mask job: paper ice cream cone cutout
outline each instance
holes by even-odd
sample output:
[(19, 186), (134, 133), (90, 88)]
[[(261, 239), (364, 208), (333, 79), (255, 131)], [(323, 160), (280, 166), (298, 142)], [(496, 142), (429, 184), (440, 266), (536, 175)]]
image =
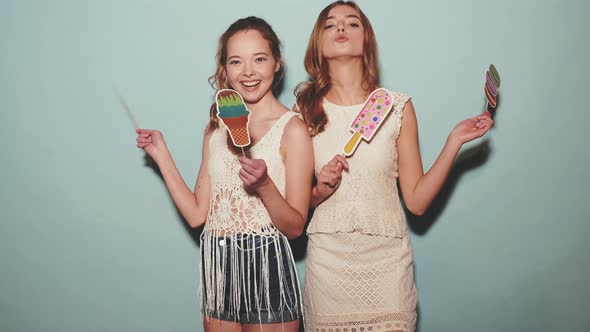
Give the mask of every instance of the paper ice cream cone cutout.
[(222, 89), (217, 92), (216, 97), (217, 116), (228, 130), (233, 144), (237, 147), (243, 147), (249, 145), (251, 142), (248, 128), (248, 124), (250, 112), (247, 108), (241, 96), (237, 91), (230, 89)]
[(365, 102), (359, 113), (353, 122), (352, 122), (350, 130), (354, 132), (354, 135), (349, 139), (344, 148), (344, 155), (348, 157), (354, 153), (362, 139), (370, 141), (378, 129), (384, 121), (386, 117), (393, 107), (393, 101), (391, 92), (383, 88), (379, 88), (372, 92)]

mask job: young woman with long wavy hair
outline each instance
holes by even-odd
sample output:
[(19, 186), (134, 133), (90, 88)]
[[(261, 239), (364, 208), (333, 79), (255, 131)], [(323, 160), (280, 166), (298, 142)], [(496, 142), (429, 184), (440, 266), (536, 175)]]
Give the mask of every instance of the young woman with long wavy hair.
[(297, 107), (313, 136), (316, 184), (313, 188), (311, 205), (316, 208), (309, 226), (304, 293), (305, 331), (338, 332), (385, 331), (414, 331), (416, 323), (417, 292), (414, 281), (413, 258), (406, 221), (397, 187), (398, 182), (406, 206), (413, 214), (423, 214), (441, 188), (462, 145), (485, 134), (494, 124), (488, 113), (462, 121), (452, 129), (438, 158), (429, 170), (424, 174), (419, 148), (416, 115), (410, 96), (397, 92), (391, 92), (392, 109), (382, 123), (370, 142), (361, 142), (352, 158), (346, 158), (340, 153), (352, 134), (348, 129), (370, 94), (379, 84), (377, 43), (370, 21), (354, 2), (337, 1), (324, 8), (318, 16), (309, 41), (304, 62), (310, 79), (297, 87)]
[(205, 331), (298, 331), (301, 315), (301, 302), (296, 269), (287, 238), (295, 238), (302, 233), (308, 213), (313, 173), (313, 159), (312, 144), (305, 124), (277, 100), (272, 90), (280, 79), (284, 65), (281, 57), (280, 42), (270, 25), (260, 18), (248, 17), (235, 22), (220, 36), (217, 57), (217, 70), (210, 80), (216, 90), (229, 88), (238, 91), (250, 112), (248, 126), (251, 139), (247, 157), (242, 155), (229, 142), (228, 130), (217, 122), (217, 105), (211, 105), (210, 120), (204, 134), (201, 164), (194, 192), (185, 184), (159, 131), (138, 129), (137, 145), (153, 158), (158, 165), (172, 199), (190, 226), (197, 227), (204, 225), (201, 241), (201, 302)]

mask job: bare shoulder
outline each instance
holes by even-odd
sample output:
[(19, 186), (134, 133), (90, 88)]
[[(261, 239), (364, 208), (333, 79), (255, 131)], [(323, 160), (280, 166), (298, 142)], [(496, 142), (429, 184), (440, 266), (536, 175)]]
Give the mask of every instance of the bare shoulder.
[(203, 140), (202, 142), (204, 147), (208, 147), (210, 141), (212, 136), (216, 129), (210, 127), (210, 124), (209, 124), (205, 127), (203, 135)]
[(287, 123), (284, 130), (284, 137), (290, 140), (292, 139), (299, 140), (299, 139), (303, 140), (307, 140), (307, 139), (311, 140), (308, 129), (305, 123), (297, 116), (293, 116)]
[(417, 118), (416, 116), (414, 107), (411, 101), (412, 100), (408, 100), (404, 106), (403, 111), (403, 117), (401, 121), (401, 126), (399, 136), (397, 140), (398, 146), (403, 146), (407, 142), (417, 142), (418, 130)]
[(412, 101), (410, 98), (405, 104), (402, 110), (403, 117), (402, 120), (403, 123), (414, 122), (416, 122), (416, 116), (415, 109), (413, 105)]

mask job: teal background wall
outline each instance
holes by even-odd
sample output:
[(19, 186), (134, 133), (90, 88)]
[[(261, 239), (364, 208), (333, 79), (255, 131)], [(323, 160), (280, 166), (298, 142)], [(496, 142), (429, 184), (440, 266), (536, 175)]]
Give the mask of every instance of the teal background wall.
[[(198, 235), (183, 225), (158, 175), (144, 163), (143, 153), (135, 147), (134, 125), (122, 108), (112, 88), (116, 87), (127, 99), (143, 127), (162, 129), (181, 173), (192, 187), (200, 161), (202, 133), (214, 94), (206, 79), (213, 71), (217, 37), (236, 19), (249, 15), (261, 16), (271, 23), (283, 41), (288, 71), (281, 101), (293, 105), (293, 87), (305, 78), (303, 55), (313, 23), (327, 1), (230, 1), (201, 3), (196, 1), (67, 1), (0, 0), (0, 331), (201, 331), (198, 296)], [(486, 67), (494, 62), (502, 75), (501, 100), (494, 128), (486, 140), (466, 145), (440, 197), (424, 217), (409, 217), (419, 293), (419, 331), (582, 331), (590, 329), (590, 258), (590, 218), (587, 135), (587, 79), (590, 73), (589, 4), (583, 1), (452, 1), (359, 1), (376, 30), (380, 48), (383, 86), (412, 94), (420, 125), (420, 141), (425, 167), (431, 166), (453, 126), (462, 119), (480, 113), (484, 104), (483, 86)], [(299, 271), (304, 274), (303, 240), (298, 240)]]

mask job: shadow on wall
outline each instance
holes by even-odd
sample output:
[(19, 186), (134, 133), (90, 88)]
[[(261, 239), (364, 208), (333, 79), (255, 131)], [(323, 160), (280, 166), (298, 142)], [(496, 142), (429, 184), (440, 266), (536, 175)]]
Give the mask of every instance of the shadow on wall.
[(438, 219), (444, 210), (456, 187), (461, 177), (470, 170), (477, 168), (484, 164), (489, 158), (491, 154), (491, 149), (489, 140), (484, 140), (479, 144), (463, 151), (459, 154), (451, 171), (439, 194), (435, 198), (425, 214), (421, 216), (417, 216), (405, 209), (408, 225), (412, 232), (421, 236), (426, 234), (430, 228)]
[[(435, 198), (424, 215), (420, 216), (416, 216), (404, 207), (408, 225), (412, 232), (418, 235), (422, 236), (426, 234), (430, 228), (438, 219), (444, 210), (458, 183), (462, 175), (473, 169), (477, 168), (485, 164), (491, 155), (492, 151), (491, 144), (489, 139), (485, 139), (478, 144), (467, 149), (462, 150), (457, 157), (448, 177), (439, 193)], [(481, 109), (481, 114), (488, 110), (494, 120), (494, 124), (492, 130), (498, 126), (498, 122), (496, 118), (496, 112), (500, 105), (500, 96), (498, 94), (496, 108), (490, 107), (484, 96), (483, 103)]]
[[(191, 237), (196, 247), (200, 247), (200, 237), (203, 230), (203, 227), (194, 228), (190, 226), (186, 220), (182, 215), (172, 200), (172, 198), (168, 195), (170, 201), (172, 206), (174, 206), (176, 212), (178, 217), (178, 221), (186, 231)], [(144, 166), (149, 168), (164, 182), (163, 177), (156, 162), (146, 153), (144, 155)]]
[(414, 215), (404, 207), (409, 227), (413, 233), (421, 236), (426, 234), (430, 228), (438, 219), (446, 207), (448, 202), (452, 195), (463, 174), (484, 164), (489, 158), (491, 154), (490, 142), (486, 140), (479, 144), (461, 152), (458, 157), (447, 179), (440, 192), (436, 197), (424, 215), (420, 216)]

